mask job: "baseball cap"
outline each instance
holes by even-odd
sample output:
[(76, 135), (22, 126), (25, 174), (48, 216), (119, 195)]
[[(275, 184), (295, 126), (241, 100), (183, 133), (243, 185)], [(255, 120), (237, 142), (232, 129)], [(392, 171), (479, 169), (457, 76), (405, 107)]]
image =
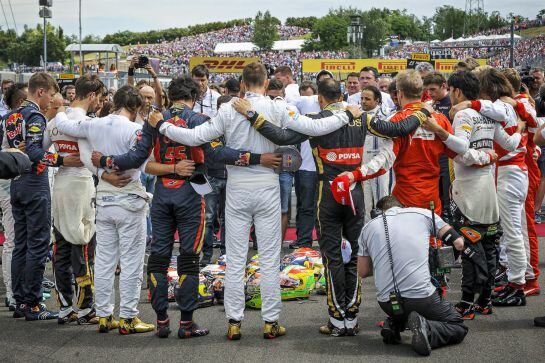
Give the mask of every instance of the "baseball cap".
[(282, 162), (279, 167), (275, 169), (275, 173), (279, 174), (283, 171), (289, 172), (293, 172), (298, 171), (302, 163), (302, 158), (300, 153), (298, 149), (292, 146), (282, 146), (277, 148), (273, 153), (282, 155)]
[(351, 191), (351, 184), (348, 175), (342, 175), (344, 176), (339, 176), (335, 178), (331, 184), (331, 190), (334, 198), (336, 202), (342, 205), (350, 206), (354, 214), (356, 214), (352, 196)]

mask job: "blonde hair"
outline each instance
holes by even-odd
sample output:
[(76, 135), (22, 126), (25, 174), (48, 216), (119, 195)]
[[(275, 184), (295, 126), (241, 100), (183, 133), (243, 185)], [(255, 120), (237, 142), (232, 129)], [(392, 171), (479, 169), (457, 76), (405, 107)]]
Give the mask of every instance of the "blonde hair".
[(421, 98), (423, 91), (423, 81), (418, 71), (412, 69), (400, 71), (396, 77), (396, 86), (398, 90), (403, 92), (407, 98)]

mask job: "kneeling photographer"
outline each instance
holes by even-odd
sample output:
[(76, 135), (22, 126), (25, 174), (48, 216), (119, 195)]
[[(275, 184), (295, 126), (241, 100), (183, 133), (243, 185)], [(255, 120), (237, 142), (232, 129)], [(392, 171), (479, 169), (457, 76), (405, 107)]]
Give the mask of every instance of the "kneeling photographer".
[(379, 305), (388, 316), (381, 334), (386, 344), (401, 344), (400, 333), (407, 327), (413, 332), (412, 347), (418, 354), (429, 355), (432, 349), (447, 345), (460, 343), (466, 335), (468, 330), (459, 314), (450, 302), (441, 299), (431, 281), (429, 263), (430, 239), (437, 230), (437, 237), (443, 240), (446, 245), (453, 245), (458, 251), (463, 249), (463, 239), (454, 229), (437, 216), (432, 216), (432, 211), (419, 208), (406, 208), (393, 196), (387, 196), (378, 201), (377, 206), (382, 212), (362, 229), (359, 241), (358, 274), (363, 278), (374, 275)]

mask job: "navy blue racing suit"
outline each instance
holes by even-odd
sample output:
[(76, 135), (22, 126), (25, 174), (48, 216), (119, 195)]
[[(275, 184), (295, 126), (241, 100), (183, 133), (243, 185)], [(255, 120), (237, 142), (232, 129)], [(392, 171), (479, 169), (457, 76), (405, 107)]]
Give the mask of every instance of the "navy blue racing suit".
[[(191, 320), (193, 311), (198, 307), (199, 263), (199, 257), (205, 237), (205, 205), (203, 197), (196, 193), (186, 178), (173, 174), (158, 176), (156, 183), (151, 212), (153, 234), (147, 268), (148, 282), (151, 292), (152, 306), (156, 312), (158, 320), (167, 320), (168, 298), (168, 283), (167, 272), (172, 254), (175, 231), (179, 233), (180, 253), (177, 259), (178, 285), (175, 291), (176, 301), (182, 313), (182, 320)], [(142, 138), (129, 153), (119, 156), (103, 157), (101, 161), (103, 167), (120, 170), (137, 168), (147, 160), (152, 150), (156, 162), (173, 166), (181, 160), (188, 159), (193, 160), (197, 171), (204, 171), (204, 157), (210, 158), (214, 161), (232, 165), (248, 165), (259, 164), (260, 155), (228, 148), (218, 141), (198, 147), (188, 147), (171, 140), (146, 123), (143, 128)], [(164, 113), (164, 120), (180, 127), (193, 128), (209, 120), (208, 116), (194, 112), (190, 108), (177, 105)]]
[(51, 153), (43, 149), (42, 145), (47, 121), (35, 103), (29, 101), (27, 105), (6, 115), (4, 119), (6, 136), (7, 141), (10, 147), (17, 148), (24, 140), (25, 144), (25, 152), (33, 164), (30, 172), (24, 173), (12, 180), (11, 185), (11, 200), (15, 229), (14, 249), (12, 260), (12, 283), (13, 295), (17, 304), (25, 304), (30, 307), (34, 307), (41, 301), (42, 295), (41, 285), (45, 268), (46, 259), (49, 249), (51, 230), (51, 198), (48, 174), (48, 166), (62, 166), (62, 157), (55, 153)]

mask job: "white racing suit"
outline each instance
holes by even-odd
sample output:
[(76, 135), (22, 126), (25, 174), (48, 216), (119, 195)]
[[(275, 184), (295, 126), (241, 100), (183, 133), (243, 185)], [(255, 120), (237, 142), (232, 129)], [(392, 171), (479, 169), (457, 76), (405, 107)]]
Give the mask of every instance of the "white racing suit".
[[(93, 282), (92, 261), (89, 257), (89, 245), (95, 234), (95, 209), (92, 202), (95, 190), (91, 172), (84, 167), (69, 167), (61, 166), (55, 174), (52, 193), (52, 212), (54, 231), (53, 268), (55, 279), (55, 289), (60, 308), (59, 317), (64, 318), (77, 311), (79, 319), (90, 313), (93, 307)], [(44, 149), (48, 149), (52, 144), (56, 153), (64, 157), (73, 154), (81, 154), (77, 139), (64, 134), (57, 129), (55, 118), (47, 124), (43, 145)], [(66, 113), (70, 119), (86, 119), (86, 111), (81, 108), (69, 108)], [(76, 283), (76, 303), (73, 304), (73, 292), (72, 279), (73, 275)]]
[[(226, 257), (227, 261), (224, 304), (227, 318), (239, 321), (243, 320), (245, 303), (244, 278), (247, 255), (249, 232), (253, 220), (258, 242), (259, 259), (262, 276), (260, 289), (262, 301), (262, 317), (264, 321), (273, 322), (278, 320), (281, 309), (279, 278), (279, 271), (281, 240), (280, 216), (280, 196), (278, 175), (271, 169), (259, 165), (246, 167), (228, 166), (226, 213)], [(223, 136), (227, 147), (261, 154), (274, 152), (277, 146), (258, 133), (246, 118), (235, 111), (230, 104), (223, 104), (216, 116), (208, 122), (193, 129), (174, 127), (167, 123), (161, 124), (159, 131), (170, 139), (188, 146), (197, 146)], [(272, 100), (262, 95), (248, 92), (245, 97), (252, 103), (253, 109), (260, 113), (261, 120), (265, 119), (280, 126), (288, 127), (300, 132), (315, 136), (324, 135), (336, 130), (349, 122), (349, 117), (343, 112), (325, 119), (313, 120), (289, 110), (284, 100)]]
[[(518, 133), (509, 136), (504, 130), (500, 123), (486, 117), (471, 109), (466, 109), (456, 113), (453, 122), (454, 135), (450, 135), (444, 144), (457, 150), (458, 155), (454, 159), (453, 165), (455, 178), (452, 183), (452, 202), (455, 206), (453, 216), (453, 226), (459, 230), (464, 237), (467, 250), (478, 251), (474, 255), (462, 254), (462, 301), (468, 304), (474, 304), (475, 294), (479, 295), (478, 303), (482, 306), (486, 306), (490, 301), (496, 270), (496, 253), (497, 227), (499, 220), (499, 209), (492, 164), (490, 166), (490, 156), (488, 152), (492, 150), (495, 142), (506, 151), (513, 151), (518, 147), (522, 135)], [(460, 139), (463, 145), (459, 150), (454, 146), (456, 137)], [(481, 167), (476, 167), (472, 165), (486, 165)]]
[(10, 186), (11, 180), (0, 180), (0, 207), (2, 211), (2, 224), (4, 227), (4, 240), (2, 252), (2, 266), (3, 278), (6, 289), (6, 297), (8, 301), (8, 304), (15, 304), (15, 300), (13, 298), (11, 286), (11, 263), (14, 246), (14, 222), (12, 212), (10, 197)]
[[(501, 245), (504, 249), (508, 264), (508, 282), (521, 286), (525, 284), (525, 274), (527, 266), (526, 250), (522, 230), (522, 216), (528, 189), (528, 174), (525, 162), (526, 146), (526, 139), (524, 136), (517, 148), (513, 151), (506, 150), (496, 143), (495, 150), (498, 155), (497, 170), (497, 191), (501, 225), (503, 229), (503, 235), (501, 241)], [(499, 100), (493, 102), (485, 100), (472, 101), (472, 108), (478, 111), (483, 115), (500, 122), (506, 132), (510, 135), (514, 134), (517, 128), (517, 115), (513, 107)]]
[[(371, 220), (370, 213), (380, 199), (390, 194), (393, 181), (393, 170), (389, 169), (386, 173), (375, 178), (367, 180), (363, 182), (365, 206), (365, 223)], [(385, 143), (384, 139), (367, 133), (364, 146), (364, 164), (370, 162), (379, 152), (380, 147)], [(376, 108), (367, 113), (375, 117), (380, 120), (386, 120), (391, 113), (386, 107), (377, 106)]]
[[(115, 270), (119, 260), (121, 270), (119, 286), (120, 292), (120, 317), (126, 319), (138, 316), (138, 305), (142, 280), (146, 238), (146, 216), (148, 208), (148, 197), (140, 181), (140, 170), (130, 170), (126, 172), (131, 176), (131, 182), (123, 188), (117, 188), (100, 179), (97, 189), (96, 249), (95, 262), (95, 300), (97, 316), (106, 318), (113, 313), (115, 299), (114, 288)], [(136, 144), (141, 131), (141, 126), (120, 115), (112, 115), (91, 120), (69, 120), (64, 113), (59, 113), (55, 120), (59, 131), (76, 138), (86, 138), (92, 149), (107, 155), (118, 155), (126, 153)], [(146, 162), (140, 169), (145, 170)], [(99, 170), (99, 176), (105, 171)]]

